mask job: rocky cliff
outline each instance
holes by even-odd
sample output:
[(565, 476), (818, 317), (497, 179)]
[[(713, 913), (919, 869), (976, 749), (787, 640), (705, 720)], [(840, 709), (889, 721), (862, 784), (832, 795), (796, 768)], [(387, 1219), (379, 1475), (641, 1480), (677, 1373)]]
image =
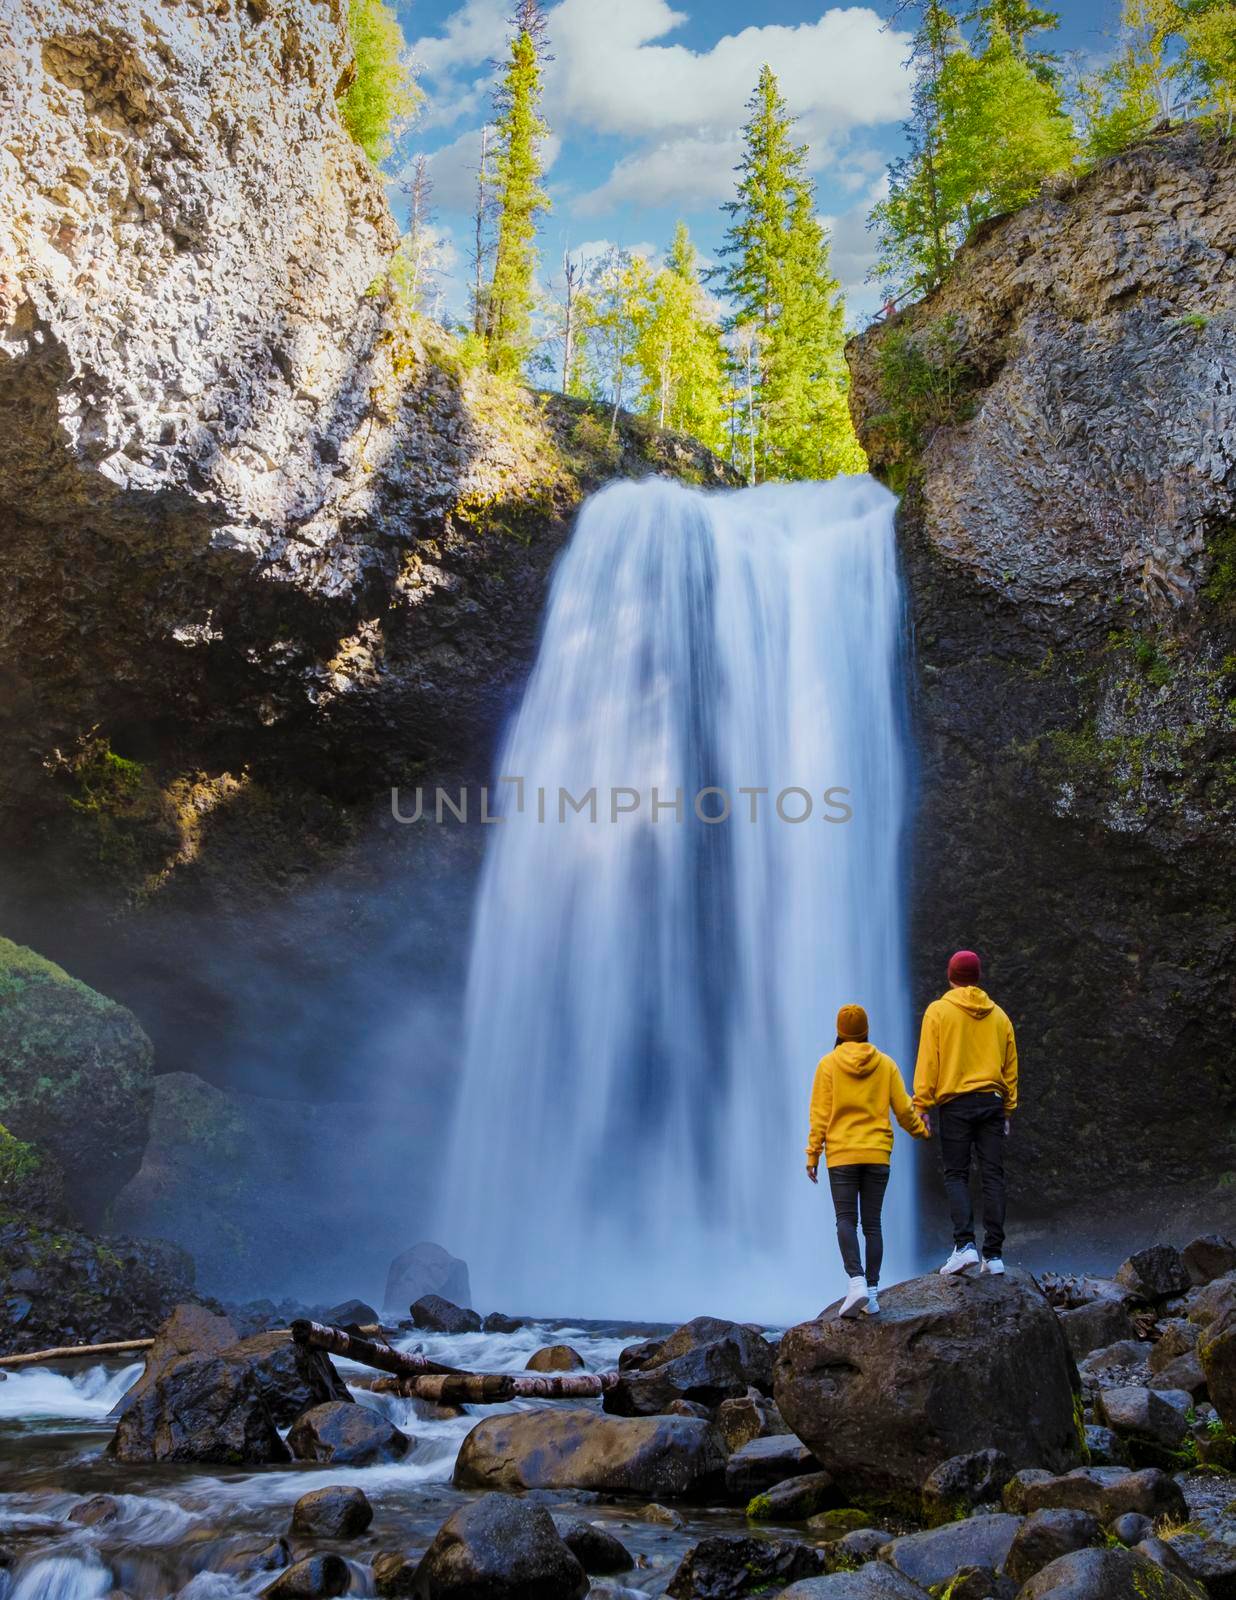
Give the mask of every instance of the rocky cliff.
[(1235, 832), (1236, 812), (1236, 235), (1236, 146), (1192, 128), (1153, 139), (979, 232), (940, 291), (851, 343), (855, 414), (874, 469), (905, 490), (899, 525), (915, 633), (915, 714), (921, 763), (912, 930), (918, 1002), (943, 989), (943, 960), (960, 944), (986, 953), (991, 987), (1018, 1023), (1027, 1098), (1011, 1153), (1028, 1191), (1055, 1205), (1105, 1188), (1234, 1181)]
[[(369, 822), (391, 785), (447, 773), (484, 778), (498, 726), (531, 656), (547, 573), (581, 495), (605, 477), (658, 470), (709, 481), (722, 469), (697, 447), (625, 420), (615, 437), (592, 409), (533, 394), (472, 369), (441, 331), (406, 312), (387, 280), (396, 234), (379, 178), (341, 124), (334, 97), (351, 64), (342, 0), (24, 1), (0, 14), (0, 495), (0, 824), (2, 925), (135, 1007), (154, 1037), (161, 1064), (227, 1074), (232, 1046), (249, 1039), (245, 1078), (296, 1053), (289, 1028), (304, 1035), (308, 1087), (339, 1051), (338, 1018), (364, 999), (341, 978), (380, 944), (397, 976), (457, 959), (443, 948), (433, 884), (471, 871), (452, 841), (369, 849)], [(324, 970), (335, 980), (335, 1005), (320, 1042), (313, 1034)], [(425, 936), (410, 952), (405, 935), (414, 920)]]

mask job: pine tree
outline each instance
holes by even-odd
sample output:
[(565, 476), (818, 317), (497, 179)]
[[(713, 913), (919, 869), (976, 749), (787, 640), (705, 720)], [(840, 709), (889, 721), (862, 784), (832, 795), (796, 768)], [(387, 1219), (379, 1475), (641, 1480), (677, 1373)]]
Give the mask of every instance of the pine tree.
[(1048, 83), (1056, 81), (1059, 59), (1056, 55), (1032, 49), (1028, 42), (1032, 35), (1057, 28), (1060, 20), (1058, 13), (1035, 6), (1030, 0), (982, 0), (967, 15), (966, 20), (974, 24), (977, 45), (986, 50), (997, 32), (1002, 31), (1008, 38), (1016, 54), (1031, 65), (1037, 77)]
[(806, 147), (793, 143), (793, 123), (770, 67), (763, 67), (749, 107), (736, 198), (725, 207), (731, 219), (715, 276), (732, 308), (727, 328), (749, 330), (753, 337), (741, 341), (743, 368), (737, 385), (747, 396), (744, 407), (746, 443), (754, 478), (827, 476), (863, 466), (845, 402), (844, 311), (839, 288), (829, 269), (827, 236), (814, 213), (814, 189), (806, 175)]
[(515, 17), (509, 62), (495, 97), (497, 154), (496, 159), (497, 231), (493, 273), (486, 295), (485, 328), (491, 370), (518, 378), (534, 346), (532, 318), (537, 260), (536, 241), (537, 213), (550, 205), (540, 183), (542, 173), (540, 142), (548, 131), (539, 111), (545, 22), (537, 0), (522, 0)]

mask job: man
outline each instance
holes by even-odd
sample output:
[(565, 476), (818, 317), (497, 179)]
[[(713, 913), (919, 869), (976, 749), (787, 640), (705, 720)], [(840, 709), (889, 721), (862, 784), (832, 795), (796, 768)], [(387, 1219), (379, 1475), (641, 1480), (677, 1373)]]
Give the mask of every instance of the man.
[[(944, 1275), (968, 1274), (978, 1270), (1002, 1275), (1006, 1196), (1003, 1157), (1011, 1116), (1018, 1104), (1018, 1064), (1013, 1027), (1005, 1013), (982, 991), (982, 966), (976, 952), (966, 950), (955, 952), (948, 964), (949, 992), (931, 1003), (924, 1014), (914, 1080), (914, 1104), (928, 1130), (938, 1132), (954, 1235), (954, 1250), (941, 1270)], [(970, 1177), (972, 1153), (977, 1153), (982, 1189), (984, 1236), (982, 1260), (976, 1248)]]

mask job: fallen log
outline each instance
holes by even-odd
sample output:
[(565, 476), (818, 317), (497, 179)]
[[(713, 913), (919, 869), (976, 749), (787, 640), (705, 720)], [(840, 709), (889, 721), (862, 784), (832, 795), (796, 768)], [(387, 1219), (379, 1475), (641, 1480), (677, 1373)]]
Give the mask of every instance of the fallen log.
[(292, 1323), (291, 1334), (297, 1343), (324, 1350), (331, 1354), (401, 1376), (414, 1377), (425, 1375), (462, 1375), (459, 1369), (433, 1361), (428, 1357), (401, 1351), (367, 1337), (306, 1319), (298, 1319)]
[(571, 1398), (596, 1398), (611, 1390), (619, 1380), (618, 1372), (578, 1373), (560, 1374), (494, 1374), (464, 1373), (439, 1375), (429, 1374), (401, 1379), (398, 1392), (405, 1398), (417, 1398), (445, 1405), (476, 1404), (496, 1404), (522, 1398), (556, 1399)]
[(76, 1357), (104, 1356), (148, 1350), (153, 1344), (153, 1337), (132, 1340), (45, 1349), (40, 1351), (0, 1357), (0, 1368), (13, 1368)]

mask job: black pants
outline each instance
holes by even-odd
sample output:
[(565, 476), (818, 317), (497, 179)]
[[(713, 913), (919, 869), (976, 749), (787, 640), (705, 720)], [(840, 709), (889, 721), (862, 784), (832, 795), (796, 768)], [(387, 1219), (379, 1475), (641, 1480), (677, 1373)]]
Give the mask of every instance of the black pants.
[(1002, 1256), (1006, 1205), (1004, 1165), (1004, 1108), (1001, 1094), (977, 1090), (941, 1103), (937, 1108), (938, 1131), (955, 1244), (959, 1248), (976, 1243), (970, 1180), (972, 1153), (977, 1153), (982, 1192), (984, 1236), (983, 1255), (986, 1260)]
[(890, 1170), (888, 1164), (854, 1164), (827, 1168), (836, 1219), (837, 1237), (847, 1275), (851, 1278), (863, 1277), (863, 1269), (858, 1240), (858, 1229), (861, 1201), (861, 1224), (866, 1254), (866, 1281), (870, 1287), (878, 1285), (883, 1253), (881, 1213)]

